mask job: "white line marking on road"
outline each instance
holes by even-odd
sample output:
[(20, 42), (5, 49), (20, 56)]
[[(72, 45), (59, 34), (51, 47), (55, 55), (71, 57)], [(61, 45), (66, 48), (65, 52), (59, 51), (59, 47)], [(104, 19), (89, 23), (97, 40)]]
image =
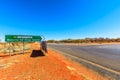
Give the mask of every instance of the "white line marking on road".
[(80, 75), (82, 76), (87, 80), (92, 80), (92, 79), (85, 75), (81, 73), (74, 68), (70, 66), (66, 66), (67, 68), (68, 69), (73, 72), (75, 72)]

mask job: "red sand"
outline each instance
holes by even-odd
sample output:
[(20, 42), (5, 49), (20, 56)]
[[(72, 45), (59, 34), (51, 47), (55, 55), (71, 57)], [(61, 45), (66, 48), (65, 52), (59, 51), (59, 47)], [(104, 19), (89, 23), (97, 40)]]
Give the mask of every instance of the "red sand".
[[(0, 57), (0, 80), (113, 80), (111, 79), (100, 76), (97, 72), (95, 72), (92, 70), (85, 67), (84, 66), (72, 61), (67, 59), (61, 55), (55, 52), (56, 51), (49, 50), (47, 55), (45, 56), (34, 57), (30, 57), (31, 53), (31, 51), (28, 53), (19, 55), (15, 55), (10, 57), (11, 56), (4, 57), (6, 56)], [(34, 47), (36, 47), (38, 49), (40, 48), (36, 45), (31, 46)]]

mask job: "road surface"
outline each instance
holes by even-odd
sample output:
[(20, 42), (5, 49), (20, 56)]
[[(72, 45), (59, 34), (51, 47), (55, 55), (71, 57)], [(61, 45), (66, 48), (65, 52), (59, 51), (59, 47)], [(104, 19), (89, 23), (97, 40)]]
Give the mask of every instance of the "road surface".
[(48, 44), (48, 47), (54, 49), (65, 53), (66, 54), (67, 54), (80, 58), (84, 59), (89, 61), (100, 65), (113, 70), (118, 72), (119, 74), (120, 70), (120, 46), (119, 44), (105, 45), (97, 45), (87, 46), (73, 45), (57, 44)]

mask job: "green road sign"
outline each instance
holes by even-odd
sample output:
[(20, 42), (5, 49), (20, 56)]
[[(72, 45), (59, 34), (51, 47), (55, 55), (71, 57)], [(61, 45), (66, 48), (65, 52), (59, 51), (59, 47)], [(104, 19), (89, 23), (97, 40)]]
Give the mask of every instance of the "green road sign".
[(8, 42), (38, 42), (36, 41), (40, 42), (42, 39), (42, 37), (41, 36), (37, 36), (25, 35), (5, 35), (5, 41)]

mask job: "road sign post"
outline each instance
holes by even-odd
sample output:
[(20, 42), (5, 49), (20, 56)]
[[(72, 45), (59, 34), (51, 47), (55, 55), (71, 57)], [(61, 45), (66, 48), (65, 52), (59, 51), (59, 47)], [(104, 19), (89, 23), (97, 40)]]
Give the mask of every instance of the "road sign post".
[(24, 52), (24, 41), (23, 43), (23, 54)]
[(11, 51), (10, 53), (11, 46), (9, 41), (9, 54), (11, 57)]

